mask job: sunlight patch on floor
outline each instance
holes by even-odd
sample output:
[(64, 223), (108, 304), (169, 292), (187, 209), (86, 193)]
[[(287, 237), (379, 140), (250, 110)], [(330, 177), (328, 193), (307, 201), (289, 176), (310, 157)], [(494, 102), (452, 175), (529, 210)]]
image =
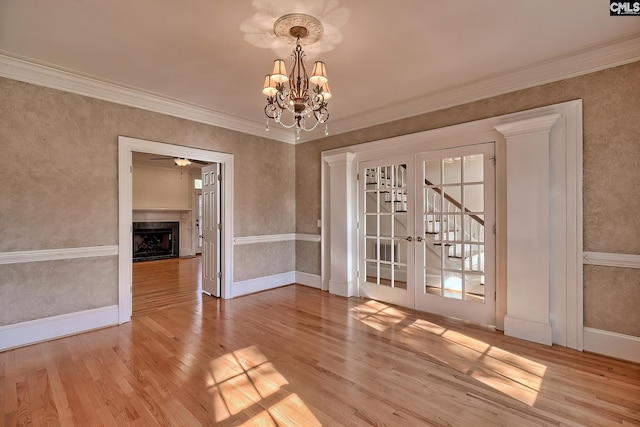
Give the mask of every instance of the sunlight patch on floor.
[[(285, 385), (289, 384), (285, 378), (276, 370), (274, 366), (256, 346), (251, 346), (246, 348), (226, 354), (211, 361), (209, 374), (206, 380), (210, 390), (211, 402), (215, 415), (216, 422), (221, 422), (240, 413), (279, 391)], [(244, 426), (298, 425), (302, 426), (321, 425), (297, 394), (292, 393), (241, 425)]]
[[(469, 376), (498, 391), (528, 405), (534, 406), (546, 372), (546, 366), (469, 336), (423, 319), (416, 319), (401, 330), (410, 337), (405, 343), (430, 356), (457, 371)], [(370, 300), (352, 309), (351, 316), (366, 325), (378, 331), (383, 332), (400, 323), (409, 316), (401, 310), (377, 301)], [(441, 345), (433, 346), (425, 333), (439, 338)]]
[(241, 427), (266, 427), (289, 426), (312, 427), (322, 425), (318, 419), (314, 416), (297, 394), (293, 393), (272, 406), (267, 410), (263, 411), (245, 423), (241, 424)]
[(370, 327), (382, 332), (388, 329), (392, 326), (401, 322), (406, 319), (406, 315), (400, 310), (394, 307), (372, 300), (370, 300), (351, 309), (351, 317)]

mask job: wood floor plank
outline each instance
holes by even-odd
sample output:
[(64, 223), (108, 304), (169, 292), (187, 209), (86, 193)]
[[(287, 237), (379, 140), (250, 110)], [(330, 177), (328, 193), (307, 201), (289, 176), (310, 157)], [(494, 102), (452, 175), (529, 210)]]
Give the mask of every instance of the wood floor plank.
[(231, 300), (202, 297), (199, 279), (201, 258), (134, 263), (134, 314), (131, 323), (0, 353), (0, 427), (21, 425), (74, 426), (369, 426), (617, 426), (640, 425), (640, 365), (555, 346), (550, 347), (510, 338), (486, 327), (359, 298), (347, 299), (296, 284)]

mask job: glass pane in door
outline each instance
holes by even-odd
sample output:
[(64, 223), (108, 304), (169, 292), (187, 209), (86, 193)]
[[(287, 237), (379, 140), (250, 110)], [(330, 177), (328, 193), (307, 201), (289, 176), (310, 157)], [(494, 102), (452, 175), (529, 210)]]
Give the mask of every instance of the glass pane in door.
[(423, 182), (418, 183), (422, 188), (422, 202), (423, 212), (415, 212), (424, 218), (424, 293), (457, 300), (484, 301), (483, 277), (484, 265), (484, 154), (479, 154), (468, 155), (446, 156), (436, 159), (427, 159), (422, 162)]
[(402, 289), (407, 289), (407, 230), (407, 213), (408, 209), (406, 164), (401, 163), (388, 165), (367, 167), (363, 171), (364, 178), (362, 187), (363, 195), (364, 219), (363, 223), (364, 247), (364, 263), (367, 283), (383, 287)]

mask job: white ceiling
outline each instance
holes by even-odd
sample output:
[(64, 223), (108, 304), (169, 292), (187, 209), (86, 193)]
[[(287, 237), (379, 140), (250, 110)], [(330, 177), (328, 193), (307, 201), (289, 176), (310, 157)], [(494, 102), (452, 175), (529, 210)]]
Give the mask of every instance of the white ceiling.
[[(265, 121), (262, 82), (277, 54), (288, 61), (289, 47), (284, 47), (269, 33), (276, 18), (290, 12), (306, 12), (319, 18), (325, 25), (325, 36), (319, 45), (305, 47), (309, 56), (326, 62), (333, 96), (329, 103), (331, 133), (342, 132), (479, 98), (601, 68), (600, 63), (585, 60), (590, 52), (620, 64), (638, 59), (636, 42), (640, 40), (640, 16), (610, 17), (606, 0), (394, 0), (233, 0), (0, 0), (0, 55), (22, 59), (200, 107), (206, 111), (262, 131)], [(613, 56), (620, 45), (627, 49), (626, 60)]]

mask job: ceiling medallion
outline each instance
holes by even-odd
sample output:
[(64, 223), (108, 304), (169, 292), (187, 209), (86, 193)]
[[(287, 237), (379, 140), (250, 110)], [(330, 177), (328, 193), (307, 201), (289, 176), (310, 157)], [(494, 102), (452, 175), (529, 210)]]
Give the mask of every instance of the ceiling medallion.
[(310, 45), (320, 40), (324, 33), (324, 28), (321, 22), (317, 18), (305, 14), (296, 13), (285, 15), (276, 20), (273, 27), (274, 33), (279, 39), (288, 44), (295, 44), (299, 36), (292, 34), (293, 29), (306, 31), (300, 38), (303, 45)]
[[(310, 78), (307, 73), (305, 63), (305, 54), (302, 48), (302, 44), (309, 45), (318, 41), (322, 38), (324, 31), (322, 23), (317, 19), (311, 16), (303, 14), (287, 14), (276, 20), (273, 29), (276, 36), (286, 43), (295, 43), (295, 48), (292, 54), (291, 74), (287, 74), (285, 61), (281, 59), (275, 59), (272, 73), (266, 75), (262, 92), (267, 96), (267, 103), (264, 110), (267, 117), (267, 123), (266, 130), (269, 131), (269, 120), (272, 120), (286, 128), (296, 128), (296, 139), (300, 139), (300, 130), (312, 131), (320, 124), (325, 124), (325, 135), (329, 134), (326, 123), (329, 117), (327, 106), (327, 100), (331, 97), (324, 61), (315, 61)], [(289, 123), (283, 122), (283, 114), (286, 110), (292, 116)]]

